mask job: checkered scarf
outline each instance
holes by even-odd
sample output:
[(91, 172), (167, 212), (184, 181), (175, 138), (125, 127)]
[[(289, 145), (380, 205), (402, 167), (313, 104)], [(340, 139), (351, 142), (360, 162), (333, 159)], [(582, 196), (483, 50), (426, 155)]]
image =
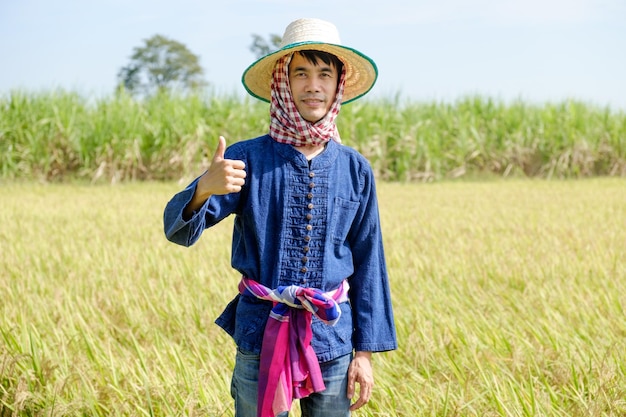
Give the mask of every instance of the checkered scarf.
[(336, 290), (324, 293), (320, 289), (290, 285), (271, 289), (251, 279), (243, 276), (239, 284), (239, 291), (241, 295), (271, 301), (273, 305), (264, 332), (260, 357), (260, 363), (258, 379), (257, 410), (257, 417), (274, 417), (282, 412), (289, 411), (294, 398), (304, 398), (315, 392), (323, 391), (325, 387), (320, 366), (311, 344), (312, 336), (312, 317), (316, 316), (325, 324), (333, 326), (338, 322), (341, 315), (340, 303), (348, 301), (349, 284), (345, 279)]
[(278, 142), (292, 145), (297, 147), (307, 145), (319, 145), (327, 142), (331, 139), (341, 143), (340, 137), (335, 122), (340, 109), (345, 83), (345, 66), (340, 77), (335, 99), (330, 109), (324, 117), (316, 123), (312, 123), (304, 119), (300, 114), (297, 109), (290, 90), (288, 71), (288, 67), (293, 54), (288, 54), (281, 58), (275, 66), (271, 87), (270, 123), (270, 136)]

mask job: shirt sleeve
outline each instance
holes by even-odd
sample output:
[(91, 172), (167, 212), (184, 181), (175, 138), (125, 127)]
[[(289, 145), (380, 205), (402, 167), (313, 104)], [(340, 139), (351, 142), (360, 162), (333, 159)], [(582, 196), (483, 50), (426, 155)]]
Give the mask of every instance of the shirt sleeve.
[(189, 203), (193, 197), (198, 179), (195, 179), (187, 188), (173, 196), (173, 197), (166, 205), (163, 218), (164, 224), (164, 231), (167, 239), (180, 245), (189, 246), (196, 242), (204, 228), (204, 218), (200, 215), (204, 210), (205, 212), (208, 200), (199, 211), (194, 212), (192, 217), (187, 221), (183, 219), (183, 210)]
[(359, 209), (348, 238), (351, 244), (355, 269), (353, 275), (349, 278), (350, 288), (350, 302), (353, 309), (354, 334), (353, 341), (355, 350), (375, 352), (393, 350), (397, 348), (397, 343), (389, 283), (384, 252), (377, 198), (374, 179), (372, 171), (368, 169), (364, 176), (362, 197)]
[[(185, 208), (191, 201), (195, 192), (199, 176), (183, 190), (175, 195), (166, 205), (163, 216), (164, 230), (167, 239), (172, 242), (184, 246), (191, 246), (198, 240), (204, 230), (216, 224), (236, 211), (240, 200), (240, 196), (243, 192), (224, 195), (216, 195), (212, 196), (205, 202), (201, 208), (194, 212), (191, 218), (186, 221), (183, 217), (183, 212)], [(232, 150), (228, 149), (226, 152), (226, 158), (236, 158), (241, 159), (241, 155), (233, 156)]]

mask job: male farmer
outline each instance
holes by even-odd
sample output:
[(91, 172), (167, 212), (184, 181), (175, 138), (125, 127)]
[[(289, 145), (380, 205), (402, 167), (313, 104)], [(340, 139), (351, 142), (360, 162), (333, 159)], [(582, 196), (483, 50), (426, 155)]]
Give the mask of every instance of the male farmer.
[(231, 265), (242, 275), (237, 294), (215, 322), (233, 337), (238, 349), (231, 390), (237, 417), (286, 416), (294, 398), (299, 398), (303, 417), (345, 417), (369, 401), (374, 383), (371, 353), (396, 349), (397, 345), (373, 173), (367, 160), (356, 151), (342, 144), (335, 123), (341, 105), (359, 98), (371, 89), (377, 77), (377, 68), (372, 60), (358, 51), (341, 45), (335, 25), (316, 19), (299, 19), (286, 28), (280, 49), (254, 62), (243, 74), (242, 82), (250, 95), (271, 103), (269, 134), (236, 143), (228, 147), (221, 136), (209, 169), (168, 202), (164, 215), (164, 226), (167, 239), (185, 246), (194, 244), (204, 231), (231, 214), (235, 214)]

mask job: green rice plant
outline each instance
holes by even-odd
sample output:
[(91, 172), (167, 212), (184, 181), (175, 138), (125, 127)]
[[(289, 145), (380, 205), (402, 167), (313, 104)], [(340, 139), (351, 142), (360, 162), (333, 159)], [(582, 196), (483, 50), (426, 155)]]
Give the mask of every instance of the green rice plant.
[[(623, 250), (626, 220), (624, 178), (578, 180), (442, 181), (426, 184), (380, 182), (378, 189), (384, 238), (399, 344), (398, 351), (374, 355), (376, 385), (371, 402), (356, 416), (623, 416), (626, 412), (626, 321), (626, 256)], [(172, 183), (142, 182), (115, 185), (55, 184), (0, 182), (0, 246), (0, 415), (93, 416), (233, 416), (229, 387), (235, 349), (231, 339), (212, 322), (235, 294), (239, 277), (230, 267), (231, 218), (211, 229), (191, 248), (178, 247), (164, 240), (161, 221), (164, 204), (182, 185)]]

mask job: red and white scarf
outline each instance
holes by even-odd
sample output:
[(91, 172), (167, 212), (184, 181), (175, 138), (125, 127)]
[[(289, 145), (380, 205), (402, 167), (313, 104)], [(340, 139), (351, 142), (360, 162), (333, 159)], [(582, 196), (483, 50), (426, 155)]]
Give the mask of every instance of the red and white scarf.
[(345, 67), (343, 68), (338, 85), (334, 102), (325, 116), (319, 121), (312, 123), (304, 119), (298, 111), (290, 91), (288, 68), (293, 54), (289, 54), (282, 57), (275, 66), (271, 87), (270, 123), (270, 136), (278, 142), (289, 144), (293, 146), (318, 145), (325, 143), (332, 139), (341, 144), (341, 140), (335, 122), (340, 109), (345, 85)]

